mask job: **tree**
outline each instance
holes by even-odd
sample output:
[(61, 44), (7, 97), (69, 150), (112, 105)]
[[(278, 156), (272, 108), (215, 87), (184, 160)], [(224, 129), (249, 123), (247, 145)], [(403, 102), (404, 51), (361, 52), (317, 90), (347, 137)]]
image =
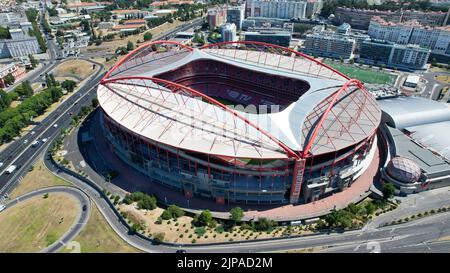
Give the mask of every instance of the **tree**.
[(91, 102), (92, 108), (96, 108), (98, 106), (99, 102), (97, 98), (93, 98)]
[(33, 69), (34, 68), (38, 65), (38, 62), (39, 64), (38, 60), (36, 60), (32, 54), (30, 54), (28, 55), (30, 62), (30, 63)]
[(19, 96), (29, 97), (33, 96), (34, 91), (33, 90), (29, 81), (27, 80), (23, 82), (22, 83), (22, 84), (14, 89), (15, 93), (16, 91)]
[(61, 87), (65, 89), (68, 92), (73, 92), (76, 86), (77, 85), (75, 81), (69, 80), (65, 80), (61, 83)]
[(244, 211), (239, 207), (235, 207), (230, 210), (230, 219), (234, 221), (235, 223), (240, 222), (244, 215)]
[(0, 39), (9, 39), (11, 38), (10, 33), (8, 28), (3, 28), (5, 27), (0, 26)]
[(388, 199), (392, 198), (395, 192), (395, 186), (391, 183), (384, 183), (382, 187), (383, 197), (384, 199)]
[(14, 83), (15, 81), (15, 77), (10, 73), (8, 73), (4, 78), (3, 80), (5, 84), (6, 85), (10, 85)]
[(213, 218), (211, 213), (209, 210), (205, 210), (201, 212), (201, 214), (195, 216), (192, 222), (195, 226), (207, 226), (211, 224), (213, 220)]
[(253, 223), (253, 228), (257, 231), (271, 231), (275, 226), (276, 228), (277, 224), (275, 221), (267, 219), (268, 218), (262, 217), (257, 219), (257, 221)]
[(150, 41), (152, 38), (152, 33), (151, 32), (147, 32), (143, 35), (144, 41)]
[(132, 41), (128, 41), (126, 49), (128, 50), (126, 51), (130, 51), (134, 49), (134, 45)]

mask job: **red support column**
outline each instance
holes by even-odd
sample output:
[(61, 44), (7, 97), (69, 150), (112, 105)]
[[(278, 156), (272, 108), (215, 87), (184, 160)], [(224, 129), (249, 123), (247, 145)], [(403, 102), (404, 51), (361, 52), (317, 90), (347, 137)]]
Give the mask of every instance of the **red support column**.
[(305, 159), (296, 159), (295, 162), (293, 172), (292, 183), (290, 197), (290, 203), (293, 204), (298, 202), (300, 194), (302, 184), (303, 180), (305, 165)]

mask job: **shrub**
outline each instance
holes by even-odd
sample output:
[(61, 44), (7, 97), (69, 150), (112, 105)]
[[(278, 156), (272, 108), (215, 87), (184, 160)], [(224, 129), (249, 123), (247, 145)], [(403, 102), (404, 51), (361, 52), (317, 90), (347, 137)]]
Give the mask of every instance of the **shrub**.
[(196, 239), (192, 239), (191, 243), (194, 244), (196, 243)]
[(206, 229), (203, 227), (197, 227), (194, 232), (199, 236), (201, 237), (202, 236), (206, 233)]
[(224, 232), (224, 228), (223, 225), (220, 225), (215, 228), (215, 232), (219, 233), (223, 233)]
[(153, 239), (155, 243), (159, 243), (164, 242), (165, 234), (163, 233), (156, 233), (153, 238)]

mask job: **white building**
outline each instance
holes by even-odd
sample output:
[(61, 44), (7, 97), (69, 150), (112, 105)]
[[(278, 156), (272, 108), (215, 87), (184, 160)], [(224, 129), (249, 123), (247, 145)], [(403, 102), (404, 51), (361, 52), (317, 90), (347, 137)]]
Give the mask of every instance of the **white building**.
[(285, 19), (298, 18), (302, 19), (306, 17), (306, 9), (307, 3), (306, 1), (284, 0), (249, 0), (247, 3), (247, 9), (246, 11), (247, 17), (256, 17), (279, 18)]
[(368, 33), (371, 38), (375, 39), (384, 40), (398, 44), (405, 45), (410, 44), (414, 44), (431, 49), (431, 53), (450, 56), (450, 26), (445, 26), (439, 27), (425, 26), (421, 25), (417, 20), (413, 20), (400, 23), (387, 22), (379, 17), (374, 17), (370, 23)]
[(338, 58), (349, 59), (353, 57), (353, 52), (356, 46), (356, 40), (343, 35), (332, 35), (334, 34), (326, 35), (324, 32), (320, 33), (308, 34), (303, 45), (305, 47), (303, 51), (307, 54), (311, 55), (315, 55), (325, 57)]
[(228, 23), (221, 27), (221, 33), (222, 41), (227, 42), (231, 41), (235, 41), (237, 40), (236, 33), (236, 26), (233, 22), (232, 24)]
[(29, 38), (15, 39), (8, 39), (0, 40), (0, 58), (7, 58), (11, 57), (15, 58), (18, 57), (27, 56), (30, 54), (39, 54), (41, 51), (38, 43), (36, 37), (27, 37)]

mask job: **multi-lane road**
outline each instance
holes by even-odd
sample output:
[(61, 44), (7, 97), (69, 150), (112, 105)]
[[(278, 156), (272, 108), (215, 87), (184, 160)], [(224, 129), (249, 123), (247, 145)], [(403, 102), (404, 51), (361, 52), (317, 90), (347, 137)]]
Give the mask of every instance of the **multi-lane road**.
[[(25, 175), (34, 159), (43, 151), (46, 145), (60, 132), (61, 128), (66, 128), (70, 123), (72, 118), (69, 113), (77, 114), (82, 106), (89, 104), (95, 96), (94, 90), (104, 73), (102, 64), (96, 63), (99, 68), (89, 81), (74, 94), (63, 102), (56, 110), (52, 112), (41, 122), (36, 125), (30, 132), (18, 139), (4, 150), (0, 153), (1, 161), (5, 163), (0, 170), (0, 197), (14, 188), (15, 184)], [(15, 165), (19, 168), (12, 174), (4, 173), (5, 169), (11, 165)], [(33, 148), (32, 144), (34, 140), (39, 140), (39, 145)], [(45, 144), (41, 141), (45, 138), (49, 139)], [(25, 139), (28, 142), (25, 144)]]

